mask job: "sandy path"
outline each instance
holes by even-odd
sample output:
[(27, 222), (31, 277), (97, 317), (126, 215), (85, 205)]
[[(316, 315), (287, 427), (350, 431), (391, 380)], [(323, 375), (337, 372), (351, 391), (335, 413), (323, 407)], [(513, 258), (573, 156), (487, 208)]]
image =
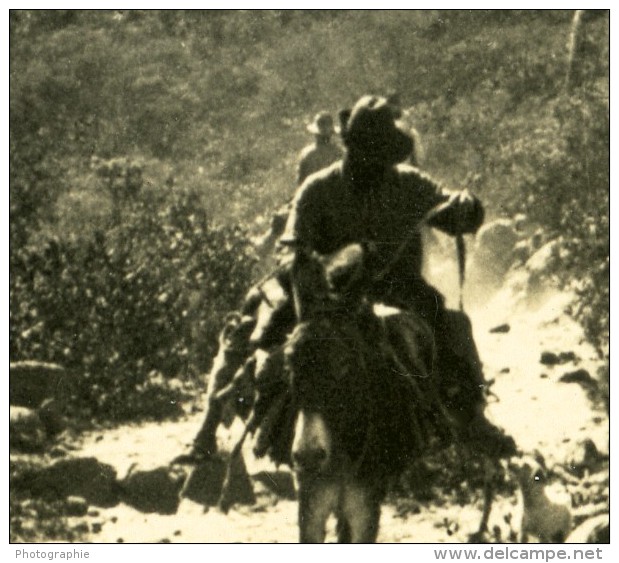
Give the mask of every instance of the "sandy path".
[[(594, 374), (597, 363), (594, 351), (583, 342), (581, 329), (562, 313), (568, 301), (564, 294), (556, 294), (549, 298), (536, 310), (509, 311), (504, 302), (514, 297), (503, 293), (493, 304), (472, 313), (475, 334), (487, 377), (496, 380), (493, 389), (500, 400), (488, 406), (488, 416), (513, 435), (522, 450), (540, 449), (549, 461), (562, 460), (578, 438), (592, 438), (600, 451), (608, 452), (608, 421), (604, 413), (594, 410), (581, 386), (558, 382), (559, 376), (575, 367), (574, 362), (549, 368), (540, 363), (541, 352), (547, 349), (556, 353), (573, 351), (579, 359), (576, 364)], [(98, 542), (265, 542), (276, 543), (297, 541), (296, 501), (281, 500), (257, 507), (235, 507), (226, 516), (213, 507), (206, 512), (201, 505), (183, 499), (177, 514), (169, 516), (142, 513), (122, 504), (110, 509), (100, 510), (95, 519), (101, 524), (99, 533), (92, 535), (92, 540)], [(166, 465), (193, 435), (200, 422), (199, 413), (182, 422), (128, 426), (86, 436), (80, 455), (91, 455), (115, 467), (122, 477), (132, 463), (139, 463), (142, 468)], [(463, 542), (479, 521), (481, 502), (467, 506), (431, 503), (423, 505), (421, 513), (400, 517), (393, 505), (386, 504), (383, 511), (379, 542)], [(490, 523), (505, 526), (503, 515), (514, 510), (514, 498), (500, 498), (495, 502)], [(269, 467), (267, 462), (253, 460), (249, 446), (245, 456), (250, 474)], [(229, 432), (220, 432), (220, 438), (225, 449), (241, 428), (237, 423)], [(494, 334), (488, 329), (506, 322), (511, 326), (508, 333)], [(334, 538), (332, 524), (329, 540)]]

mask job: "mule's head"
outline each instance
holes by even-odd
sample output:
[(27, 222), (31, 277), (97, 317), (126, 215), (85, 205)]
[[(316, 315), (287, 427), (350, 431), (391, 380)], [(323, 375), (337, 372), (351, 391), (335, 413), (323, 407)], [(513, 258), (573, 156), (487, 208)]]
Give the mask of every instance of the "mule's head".
[(303, 321), (344, 311), (351, 314), (364, 304), (363, 294), (366, 287), (367, 277), (364, 248), (359, 244), (349, 244), (331, 254), (323, 255), (301, 249), (297, 251), (293, 275), (294, 279), (297, 316), (299, 321)]
[(366, 355), (362, 341), (355, 329), (327, 319), (321, 319), (299, 324), (290, 339), (285, 352), (293, 400), (297, 413), (292, 453), (292, 458), (296, 471), (307, 472), (334, 472), (348, 462), (353, 462), (361, 454), (366, 436), (370, 397), (367, 381), (367, 369), (364, 363)]

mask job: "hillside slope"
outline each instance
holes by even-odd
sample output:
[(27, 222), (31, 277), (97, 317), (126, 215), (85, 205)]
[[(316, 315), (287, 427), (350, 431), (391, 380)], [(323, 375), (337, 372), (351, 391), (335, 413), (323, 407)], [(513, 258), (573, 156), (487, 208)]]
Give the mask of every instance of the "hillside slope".
[[(580, 12), (578, 41), (571, 41), (574, 11), (497, 10), (321, 11), (148, 11), (12, 10), (10, 22), (10, 359), (55, 361), (97, 381), (91, 386), (84, 380), (75, 399), (80, 411), (117, 418), (153, 412), (169, 402), (168, 390), (161, 391), (159, 374), (199, 382), (216, 346), (216, 335), (226, 313), (235, 308), (259, 271), (252, 239), (268, 225), (272, 211), (293, 194), (296, 154), (308, 140), (305, 125), (319, 108), (337, 112), (365, 93), (398, 90), (420, 135), (425, 154), (422, 167), (450, 187), (471, 189), (483, 199), (488, 220), (525, 213), (531, 237), (557, 242), (557, 259), (549, 273), (557, 285), (580, 296), (573, 313), (603, 357), (608, 355), (610, 238), (609, 233), (609, 11)], [(140, 170), (139, 183), (129, 186), (124, 170)], [(148, 398), (129, 405), (125, 393)], [(568, 89), (566, 78), (570, 59), (574, 73)]]

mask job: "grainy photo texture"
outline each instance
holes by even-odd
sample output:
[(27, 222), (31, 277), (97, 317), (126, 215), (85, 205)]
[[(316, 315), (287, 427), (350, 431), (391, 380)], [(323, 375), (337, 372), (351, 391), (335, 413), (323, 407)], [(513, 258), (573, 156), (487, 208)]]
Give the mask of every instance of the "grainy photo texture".
[(609, 543), (609, 10), (11, 10), (10, 20), (10, 542), (287, 543), (303, 542), (508, 543)]

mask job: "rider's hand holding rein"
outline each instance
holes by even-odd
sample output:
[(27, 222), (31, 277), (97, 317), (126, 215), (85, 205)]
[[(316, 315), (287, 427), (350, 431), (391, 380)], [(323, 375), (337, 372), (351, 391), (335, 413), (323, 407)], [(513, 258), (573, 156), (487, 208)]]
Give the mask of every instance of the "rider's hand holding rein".
[(463, 234), (474, 234), (484, 222), (484, 210), (480, 201), (466, 189), (459, 192), (450, 193), (448, 200), (432, 210), (428, 215), (427, 223), (431, 226), (436, 228), (452, 236)]

